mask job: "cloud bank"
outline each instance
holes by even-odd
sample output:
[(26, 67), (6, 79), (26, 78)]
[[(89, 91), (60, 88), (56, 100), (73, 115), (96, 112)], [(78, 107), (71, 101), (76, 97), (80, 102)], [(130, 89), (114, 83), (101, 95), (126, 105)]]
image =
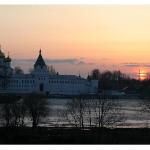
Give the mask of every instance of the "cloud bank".
[[(45, 59), (45, 61), (47, 65), (54, 64), (64, 64), (79, 65), (92, 65), (95, 63), (85, 61), (82, 57), (82, 59), (73, 58), (69, 58), (67, 59)], [(14, 59), (13, 62), (14, 66), (16, 63), (16, 65), (20, 64), (24, 64), (29, 63), (34, 64), (36, 60), (34, 59)]]
[(120, 65), (127, 67), (145, 67), (150, 68), (150, 63), (123, 63)]

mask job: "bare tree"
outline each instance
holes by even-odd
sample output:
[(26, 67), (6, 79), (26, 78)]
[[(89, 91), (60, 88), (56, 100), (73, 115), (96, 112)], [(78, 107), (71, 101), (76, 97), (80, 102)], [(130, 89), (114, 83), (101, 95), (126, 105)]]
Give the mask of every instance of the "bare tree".
[(21, 115), (21, 105), (20, 101), (21, 97), (12, 95), (1, 95), (0, 98), (4, 100), (2, 100), (1, 109), (1, 118), (4, 122), (5, 126), (9, 127), (10, 126), (17, 126), (21, 125), (18, 123), (20, 123)]
[(25, 96), (24, 102), (25, 106), (26, 106), (29, 118), (31, 118), (32, 122), (32, 126), (33, 128), (37, 127), (37, 126), (42, 118), (46, 117), (49, 113), (48, 102), (46, 97), (45, 96), (45, 95), (37, 93), (33, 93), (31, 94), (26, 97)]
[(23, 74), (24, 73), (20, 66), (16, 66), (14, 69), (14, 73), (17, 74)]
[(114, 99), (110, 99), (104, 96), (100, 96), (99, 98), (95, 100), (95, 115), (98, 126), (99, 127), (107, 127), (115, 125), (115, 123), (119, 122), (119, 120), (120, 122), (122, 118), (123, 120), (123, 116), (121, 116), (119, 112), (120, 112), (120, 106)]
[(57, 73), (54, 67), (51, 65), (52, 66), (48, 66), (48, 70), (51, 75), (56, 75)]
[(27, 116), (27, 108), (23, 100), (24, 99), (21, 99), (20, 106), (20, 126), (24, 126), (25, 125), (24, 121), (26, 116)]
[(91, 75), (90, 76), (92, 79), (99, 80), (100, 78), (101, 73), (100, 73), (99, 69), (95, 69), (91, 71)]
[(18, 103), (13, 103), (10, 105), (10, 109), (12, 114), (12, 120), (11, 125), (14, 126), (19, 126), (20, 122), (20, 109), (22, 108), (18, 107), (21, 105)]
[(11, 108), (13, 119), (12, 125), (15, 126), (24, 126), (24, 121), (26, 114), (27, 109), (24, 103), (23, 99), (20, 100), (20, 101), (13, 103), (12, 102)]
[[(138, 114), (140, 118), (144, 118), (144, 117), (148, 118), (150, 113), (150, 102), (147, 98), (147, 100), (143, 100), (143, 101), (139, 103), (139, 105), (141, 108), (138, 112), (137, 110), (138, 113), (136, 114)], [(148, 128), (149, 124), (149, 123), (147, 122), (145, 123)]]
[(94, 112), (93, 114), (94, 110), (94, 99), (87, 99), (83, 102), (85, 102), (85, 112), (87, 120), (88, 123), (89, 121), (89, 126), (92, 127), (92, 123)]
[(11, 108), (11, 104), (7, 103), (8, 104), (3, 104), (1, 108), (1, 116), (4, 122), (4, 125), (7, 127), (11, 126), (12, 115)]
[(69, 122), (73, 122), (73, 124), (77, 127), (84, 128), (84, 116), (85, 106), (84, 99), (77, 97), (79, 98), (75, 98), (71, 100), (71, 101), (67, 103), (67, 106), (66, 113), (65, 113), (67, 118)]

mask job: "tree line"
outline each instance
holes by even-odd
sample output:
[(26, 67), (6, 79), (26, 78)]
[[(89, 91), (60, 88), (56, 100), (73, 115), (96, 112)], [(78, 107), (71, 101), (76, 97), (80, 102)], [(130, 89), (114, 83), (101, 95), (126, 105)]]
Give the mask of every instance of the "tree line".
[(135, 94), (139, 95), (140, 98), (150, 98), (150, 78), (146, 78), (143, 80), (136, 79), (132, 78), (127, 74), (124, 73), (119, 70), (112, 71), (108, 70), (104, 71), (100, 71), (99, 69), (93, 69), (89, 75), (88, 75), (87, 79), (91, 80), (92, 79), (98, 80), (99, 85), (98, 88), (99, 92), (103, 91), (104, 90), (114, 90), (123, 91), (127, 94)]
[(81, 96), (73, 99), (66, 104), (66, 109), (64, 112), (63, 117), (66, 118), (69, 123), (76, 127), (84, 128), (85, 127), (101, 127), (99, 128), (106, 127), (113, 127), (117, 125), (117, 123), (118, 123), (124, 120), (124, 118), (123, 114), (120, 113), (121, 107), (118, 102), (114, 99), (110, 99), (106, 96), (98, 96), (97, 98), (85, 99), (85, 98)]
[[(114, 124), (122, 120), (123, 116), (119, 115), (120, 107), (115, 100), (112, 100), (106, 97), (102, 96), (100, 96), (95, 99), (86, 99), (82, 96), (79, 96), (69, 100), (65, 105), (65, 108), (59, 117), (63, 118), (68, 121), (67, 122), (73, 126), (83, 128), (86, 126), (91, 127), (95, 126), (96, 127), (100, 127), (116, 125)], [(33, 93), (23, 97), (18, 96), (6, 95), (0, 96), (1, 101), (0, 108), (0, 116), (2, 125), (8, 127), (17, 127), (21, 126), (21, 127), (25, 126), (25, 121), (26, 119), (31, 120), (32, 124), (32, 128), (37, 127), (41, 120), (49, 116), (50, 116), (51, 108), (50, 109), (51, 104), (49, 103), (47, 98), (46, 95), (41, 94), (37, 93)]]
[[(99, 96), (92, 98), (86, 98), (83, 96), (79, 96), (69, 100), (65, 105), (64, 103), (64, 108), (61, 112), (60, 110), (59, 116), (61, 119), (61, 121), (56, 123), (60, 123), (60, 125), (62, 120), (68, 122), (68, 125), (73, 127), (82, 128), (88, 127), (92, 128), (93, 127), (97, 127), (101, 128), (105, 127), (109, 128), (113, 127), (117, 127), (120, 123), (123, 124), (126, 119), (126, 118), (122, 112), (122, 107), (119, 102), (119, 99), (115, 100), (116, 99), (112, 99), (105, 95), (99, 95)], [(30, 95), (24, 96), (0, 95), (0, 122), (1, 126), (10, 127), (21, 127), (26, 126), (26, 123), (31, 121), (33, 129), (34, 128), (36, 128), (43, 119), (47, 120), (47, 117), (51, 117), (52, 108), (51, 103), (48, 102), (48, 98), (44, 95), (39, 93), (31, 93)], [(150, 100), (146, 100), (141, 103), (140, 102), (141, 108), (141, 110), (137, 110), (141, 113), (145, 113), (149, 114), (150, 112)]]
[(49, 115), (49, 111), (47, 99), (45, 95), (37, 93), (36, 93), (29, 94), (31, 95), (20, 97), (22, 96), (8, 95), (4, 95), (0, 96), (1, 101), (0, 108), (0, 116), (2, 125), (8, 127), (14, 127), (22, 126), (22, 128), (25, 124), (25, 119), (28, 119), (32, 121), (32, 127), (37, 127), (37, 126), (42, 118), (47, 116)]
[(118, 89), (116, 90), (124, 88), (126, 86), (131, 85), (131, 82), (132, 80), (129, 75), (126, 74), (121, 72), (120, 70), (110, 71), (111, 70), (101, 71), (98, 69), (94, 69), (94, 71), (93, 69), (89, 75), (88, 74), (88, 79), (91, 80), (91, 79), (98, 80), (99, 82), (99, 90), (105, 90)]

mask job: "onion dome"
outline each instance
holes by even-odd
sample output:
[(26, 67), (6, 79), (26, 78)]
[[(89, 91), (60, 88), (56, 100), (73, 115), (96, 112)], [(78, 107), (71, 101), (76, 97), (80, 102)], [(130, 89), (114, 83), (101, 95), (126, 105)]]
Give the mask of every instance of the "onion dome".
[(0, 49), (0, 58), (5, 58), (5, 56), (3, 52), (1, 50), (1, 46)]

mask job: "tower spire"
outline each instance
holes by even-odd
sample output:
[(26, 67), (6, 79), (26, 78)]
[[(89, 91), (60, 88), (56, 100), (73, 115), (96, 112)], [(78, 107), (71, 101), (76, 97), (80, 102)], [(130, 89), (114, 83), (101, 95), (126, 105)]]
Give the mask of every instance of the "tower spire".
[(79, 70), (79, 77), (81, 77), (80, 72)]
[(41, 50), (40, 48), (39, 53), (41, 56)]
[(39, 51), (39, 55), (34, 65), (34, 67), (39, 66), (44, 67), (42, 66), (46, 66), (46, 65), (41, 54), (41, 48)]

